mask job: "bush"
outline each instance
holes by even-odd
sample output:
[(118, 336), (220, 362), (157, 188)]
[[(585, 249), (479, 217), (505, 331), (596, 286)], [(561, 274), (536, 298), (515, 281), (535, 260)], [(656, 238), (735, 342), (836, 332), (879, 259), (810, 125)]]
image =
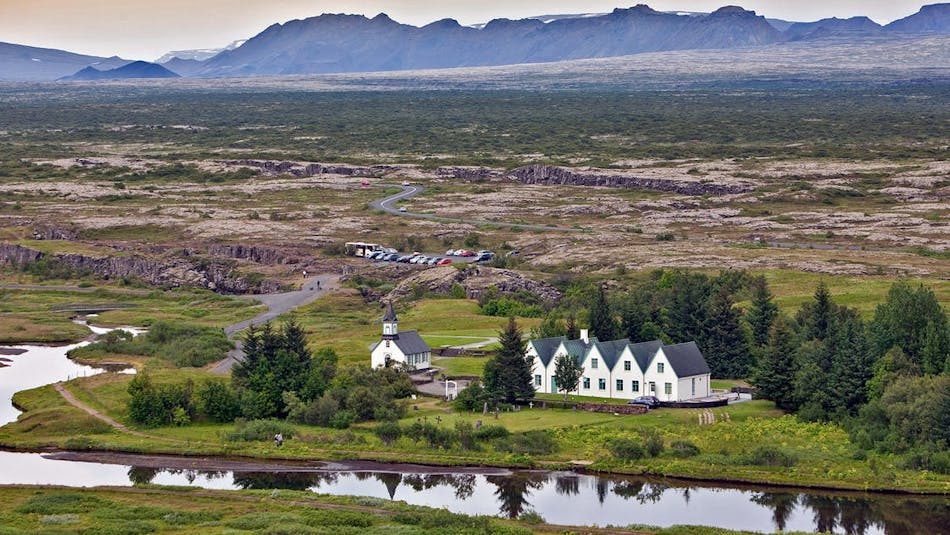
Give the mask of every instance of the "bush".
[(692, 442), (685, 440), (677, 440), (672, 442), (670, 446), (671, 454), (675, 457), (684, 458), (696, 456), (700, 453), (700, 449)]
[(376, 426), (374, 432), (379, 439), (384, 443), (390, 445), (400, 438), (402, 435), (402, 429), (397, 421), (385, 421)]
[(797, 458), (792, 454), (782, 449), (768, 445), (764, 445), (756, 447), (749, 455), (748, 464), (759, 466), (786, 467), (794, 466), (797, 462)]
[(237, 395), (229, 385), (221, 381), (215, 380), (208, 380), (201, 383), (197, 389), (197, 411), (213, 421), (223, 423), (232, 421), (241, 413)]
[(223, 439), (232, 442), (239, 442), (262, 441), (271, 440), (276, 434), (281, 433), (285, 439), (289, 439), (293, 437), (295, 432), (294, 428), (285, 422), (272, 419), (247, 421), (242, 419), (237, 419), (235, 428), (231, 431), (223, 434)]
[(507, 439), (500, 439), (496, 441), (496, 450), (504, 451), (518, 455), (548, 455), (557, 451), (558, 446), (553, 434), (545, 430), (536, 430), (512, 435)]
[(483, 386), (477, 381), (473, 381), (468, 387), (459, 392), (454, 402), (455, 409), (462, 411), (479, 411), (483, 409), (485, 403), (489, 401), (489, 397)]
[(627, 438), (618, 438), (611, 440), (608, 444), (608, 449), (615, 458), (622, 460), (638, 460), (646, 457), (647, 451), (641, 443), (635, 440)]
[(941, 474), (950, 474), (950, 451), (941, 451), (926, 449), (913, 451), (908, 457), (903, 464), (903, 468), (914, 470), (926, 470)]
[(349, 410), (340, 410), (330, 418), (329, 423), (330, 427), (338, 429), (346, 429), (356, 421), (357, 417), (355, 413)]
[(505, 439), (509, 437), (510, 433), (503, 425), (487, 425), (475, 430), (475, 436), (477, 440), (484, 440)]
[(662, 454), (665, 448), (663, 440), (658, 433), (654, 432), (644, 435), (644, 444), (647, 454), (651, 457), (656, 457)]

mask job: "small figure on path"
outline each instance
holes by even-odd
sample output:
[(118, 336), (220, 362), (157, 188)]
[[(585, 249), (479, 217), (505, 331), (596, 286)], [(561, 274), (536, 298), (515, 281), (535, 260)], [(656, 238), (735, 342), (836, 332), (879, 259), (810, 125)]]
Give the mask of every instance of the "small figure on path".
[(274, 438), (276, 446), (278, 447), (282, 446), (283, 442), (283, 438), (282, 433), (277, 433)]
[(316, 287), (318, 290), (321, 289), (321, 282), (318, 280), (317, 279), (316, 286)]

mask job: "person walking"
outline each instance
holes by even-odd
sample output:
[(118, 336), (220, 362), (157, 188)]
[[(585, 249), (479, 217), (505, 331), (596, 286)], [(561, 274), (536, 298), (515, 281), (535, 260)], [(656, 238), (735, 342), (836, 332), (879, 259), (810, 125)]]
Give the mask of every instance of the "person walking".
[(283, 440), (283, 438), (282, 433), (277, 433), (274, 438), (276, 446), (278, 447), (282, 446)]

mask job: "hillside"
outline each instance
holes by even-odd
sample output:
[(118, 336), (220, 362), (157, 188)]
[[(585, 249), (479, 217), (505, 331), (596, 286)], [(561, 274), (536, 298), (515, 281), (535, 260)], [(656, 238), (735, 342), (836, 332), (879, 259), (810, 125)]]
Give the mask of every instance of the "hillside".
[(146, 79), (177, 78), (181, 76), (158, 64), (150, 63), (142, 61), (136, 61), (115, 69), (105, 70), (99, 70), (91, 66), (84, 68), (70, 76), (65, 77), (58, 79), (61, 81), (83, 81), (106, 80), (129, 79)]
[(35, 81), (52, 80), (69, 75), (87, 66), (95, 66), (101, 69), (114, 69), (130, 62), (116, 56), (108, 58), (78, 54), (60, 50), (34, 47), (0, 42), (0, 80), (9, 81)]

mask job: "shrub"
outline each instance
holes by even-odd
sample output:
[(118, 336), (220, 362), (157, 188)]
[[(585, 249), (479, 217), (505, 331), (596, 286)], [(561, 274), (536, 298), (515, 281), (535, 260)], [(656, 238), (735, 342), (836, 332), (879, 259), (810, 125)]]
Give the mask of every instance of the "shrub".
[(246, 421), (248, 420), (238, 419), (233, 430), (223, 434), (224, 441), (237, 442), (242, 441), (246, 442), (271, 440), (276, 434), (281, 433), (285, 439), (292, 438), (295, 432), (293, 427), (285, 422), (272, 419)]
[(241, 413), (237, 395), (229, 385), (221, 381), (215, 380), (208, 380), (201, 383), (197, 389), (197, 410), (211, 420), (217, 422), (230, 422)]
[(748, 464), (759, 466), (788, 467), (794, 466), (797, 462), (796, 456), (782, 449), (769, 445), (764, 445), (756, 447), (749, 455), (748, 460)]
[(385, 444), (390, 445), (402, 436), (402, 429), (397, 421), (385, 421), (376, 426), (374, 432), (379, 439)]
[(454, 402), (454, 406), (461, 411), (478, 411), (483, 409), (485, 403), (489, 401), (489, 396), (479, 381), (473, 381), (468, 387), (459, 392)]
[(644, 441), (645, 450), (650, 457), (656, 457), (662, 454), (665, 448), (663, 440), (657, 432), (653, 432), (645, 434)]
[(552, 433), (545, 430), (537, 430), (511, 435), (508, 440), (502, 439), (496, 441), (496, 449), (519, 455), (547, 455), (555, 452), (558, 448), (557, 442)]
[(671, 454), (676, 457), (684, 458), (696, 456), (700, 453), (700, 449), (692, 442), (685, 440), (677, 440), (672, 442), (670, 446)]
[(611, 440), (608, 444), (608, 449), (615, 458), (622, 460), (638, 460), (644, 458), (647, 454), (646, 450), (642, 444), (635, 440), (627, 438), (619, 438)]
[(503, 425), (487, 425), (475, 430), (475, 436), (477, 440), (483, 440), (504, 439), (509, 437), (510, 433)]
[(331, 417), (329, 421), (329, 426), (338, 429), (346, 429), (356, 421), (357, 417), (353, 411), (347, 410), (340, 410)]

